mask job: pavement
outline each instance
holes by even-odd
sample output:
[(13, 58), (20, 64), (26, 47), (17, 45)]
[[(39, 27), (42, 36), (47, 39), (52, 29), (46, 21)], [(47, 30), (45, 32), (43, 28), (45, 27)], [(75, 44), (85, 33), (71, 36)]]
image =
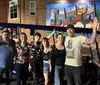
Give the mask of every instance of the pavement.
[[(16, 75), (14, 73), (12, 76), (10, 85), (16, 85)], [(3, 74), (3, 75), (3, 79), (0, 80), (0, 85), (6, 85), (6, 84), (5, 81), (6, 83), (5, 74)], [(40, 78), (38, 84), (35, 85), (44, 85), (44, 79), (42, 78)], [(27, 85), (32, 85), (32, 79), (30, 78), (28, 78), (27, 83)]]
[[(16, 85), (16, 75), (14, 73), (12, 76), (10, 85)], [(6, 74), (3, 74), (3, 78), (4, 79), (0, 80), (0, 85), (6, 85), (5, 82), (6, 82), (5, 75)], [(44, 85), (44, 78), (39, 78), (39, 80), (38, 84), (35, 85)], [(34, 85), (36, 84), (32, 84), (32, 80), (30, 76), (27, 81), (27, 85)], [(99, 79), (96, 85), (100, 85), (100, 81)], [(91, 84), (85, 83), (87, 84), (82, 84), (85, 85), (93, 85), (95, 84)], [(64, 83), (63, 85), (68, 85)], [(49, 84), (52, 85), (54, 84)], [(89, 82), (89, 81), (88, 80), (88, 82)]]

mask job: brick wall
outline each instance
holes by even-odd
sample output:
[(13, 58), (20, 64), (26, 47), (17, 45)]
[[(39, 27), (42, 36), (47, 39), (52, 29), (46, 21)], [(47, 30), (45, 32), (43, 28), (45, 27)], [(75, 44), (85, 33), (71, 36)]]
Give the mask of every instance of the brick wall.
[[(18, 11), (19, 9), (18, 14), (18, 19), (12, 20), (10, 20), (9, 16), (8, 18), (8, 22), (13, 23), (30, 24), (43, 25), (46, 25), (46, 5), (48, 2), (52, 2), (59, 1), (59, 0), (36, 0), (36, 16), (30, 16), (29, 13), (29, 1), (31, 0), (19, 0), (18, 9), (19, 7)], [(34, 37), (30, 36), (30, 30), (26, 29), (23, 29), (22, 31), (27, 33), (28, 38), (28, 42), (30, 42), (34, 39), (31, 39)], [(41, 33), (43, 37), (44, 36), (47, 36), (45, 32), (46, 31), (40, 30), (35, 30)], [(86, 48), (85, 51), (83, 48), (83, 53), (89, 53), (89, 49)], [(100, 36), (100, 34), (97, 38), (97, 39), (99, 43), (100, 42)], [(53, 40), (51, 37), (50, 42), (50, 43), (54, 41)], [(3, 12), (2, 15), (0, 13), (0, 16), (2, 16), (5, 14)], [(76, 1), (74, 0), (68, 0), (71, 1)], [(62, 1), (67, 1), (65, 0), (60, 0)], [(99, 44), (99, 48), (100, 47), (100, 43)], [(7, 0), (2, 0), (5, 1)], [(3, 11), (5, 11), (4, 9)], [(1, 3), (1, 0), (0, 1)], [(6, 15), (5, 16), (6, 18)]]
[[(46, 25), (46, 3), (48, 2), (55, 1), (53, 0), (36, 0), (36, 16), (30, 16), (29, 13), (29, 1), (31, 0), (18, 0), (18, 4), (19, 2), (18, 6), (19, 10), (18, 8), (18, 18), (16, 19), (11, 20), (9, 17), (9, 12), (8, 15), (8, 22), (10, 23), (14, 23), (29, 24), (44, 25)], [(32, 36), (30, 36), (30, 30), (22, 29), (22, 32), (26, 32), (28, 37), (28, 41), (31, 42), (32, 40)], [(42, 30), (35, 30), (41, 33), (43, 37), (44, 36), (48, 36), (44, 33), (46, 32)]]
[[(18, 8), (18, 18), (13, 20), (10, 19), (8, 15), (8, 22), (13, 23), (29, 24), (44, 25), (46, 25), (46, 5), (48, 2), (52, 2), (59, 1), (59, 0), (33, 0), (36, 1), (36, 16), (30, 16), (29, 13), (29, 1), (31, 0), (18, 0), (18, 4), (19, 2), (18, 6), (19, 10)], [(32, 37), (30, 35), (30, 30), (22, 29), (22, 32), (26, 32), (28, 37), (28, 41), (31, 42), (32, 41)], [(45, 32), (46, 31), (40, 30), (35, 30), (41, 33), (43, 37), (44, 36), (47, 36)], [(67, 1), (65, 0), (60, 0), (62, 1)], [(51, 38), (50, 40), (52, 40)]]
[(2, 22), (6, 23), (7, 21), (7, 6), (8, 8), (7, 4), (7, 0), (0, 0), (0, 11), (1, 9), (0, 16), (0, 22)]
[[(59, 0), (36, 0), (36, 16), (30, 16), (29, 13), (29, 1), (31, 0), (19, 0), (18, 4), (19, 2), (18, 7), (19, 8), (18, 11), (19, 9), (18, 14), (18, 19), (12, 20), (10, 20), (9, 16), (8, 18), (8, 22), (13, 23), (29, 24), (44, 25), (46, 25), (46, 5), (48, 2), (52, 2), (61, 1)], [(30, 35), (30, 30), (24, 29), (22, 31), (27, 33), (29, 43), (30, 42), (32, 41), (32, 37)], [(47, 36), (45, 32), (46, 31), (40, 30), (35, 30), (41, 33), (43, 37), (44, 36)], [(68, 0), (71, 1), (76, 1), (74, 0)], [(67, 1), (65, 0), (60, 0), (63, 1)], [(50, 42), (52, 40), (51, 38)], [(4, 1), (6, 0), (2, 0)]]

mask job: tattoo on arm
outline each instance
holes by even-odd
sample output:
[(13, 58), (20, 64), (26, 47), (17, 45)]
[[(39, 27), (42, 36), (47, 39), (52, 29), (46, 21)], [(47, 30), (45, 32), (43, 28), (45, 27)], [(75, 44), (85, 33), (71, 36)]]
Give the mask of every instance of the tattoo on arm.
[(85, 43), (87, 44), (91, 44), (95, 43), (96, 35), (96, 30), (93, 30), (92, 36), (91, 37), (86, 39)]

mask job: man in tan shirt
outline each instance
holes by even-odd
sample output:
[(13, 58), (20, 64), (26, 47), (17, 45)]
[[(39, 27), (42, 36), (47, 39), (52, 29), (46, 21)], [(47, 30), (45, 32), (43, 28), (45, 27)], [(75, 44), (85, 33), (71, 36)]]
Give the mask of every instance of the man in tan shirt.
[[(73, 25), (71, 25), (71, 24), (67, 26), (67, 31), (66, 29), (67, 35), (65, 39), (65, 46), (66, 52), (65, 67), (65, 73), (67, 80), (68, 85), (73, 85), (73, 81), (74, 83), (75, 81), (75, 85), (82, 85), (80, 76), (81, 74), (81, 68), (80, 68), (82, 65), (82, 60), (81, 51), (83, 43), (88, 44), (94, 43), (95, 41), (96, 33), (98, 22), (97, 18), (95, 17), (92, 24), (91, 25), (93, 29), (93, 32), (91, 38), (88, 38), (84, 36), (75, 36), (74, 34), (75, 30)], [(74, 78), (74, 81), (73, 80)]]

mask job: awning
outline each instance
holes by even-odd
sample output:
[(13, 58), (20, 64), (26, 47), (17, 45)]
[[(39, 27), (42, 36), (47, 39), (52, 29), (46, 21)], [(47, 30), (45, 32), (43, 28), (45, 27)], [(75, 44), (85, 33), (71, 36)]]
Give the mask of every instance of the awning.
[[(43, 30), (52, 31), (54, 29), (58, 31), (66, 32), (64, 31), (66, 31), (66, 27), (50, 26), (43, 25), (39, 25), (25, 24), (21, 24), (7, 23), (0, 23), (0, 27), (1, 26), (4, 28), (15, 28), (15, 29), (19, 28), (30, 29), (39, 30)], [(76, 28), (75, 32), (78, 33), (84, 33), (91, 34), (92, 33), (92, 29), (88, 28)], [(99, 35), (100, 33), (99, 31), (98, 31), (97, 32)]]

